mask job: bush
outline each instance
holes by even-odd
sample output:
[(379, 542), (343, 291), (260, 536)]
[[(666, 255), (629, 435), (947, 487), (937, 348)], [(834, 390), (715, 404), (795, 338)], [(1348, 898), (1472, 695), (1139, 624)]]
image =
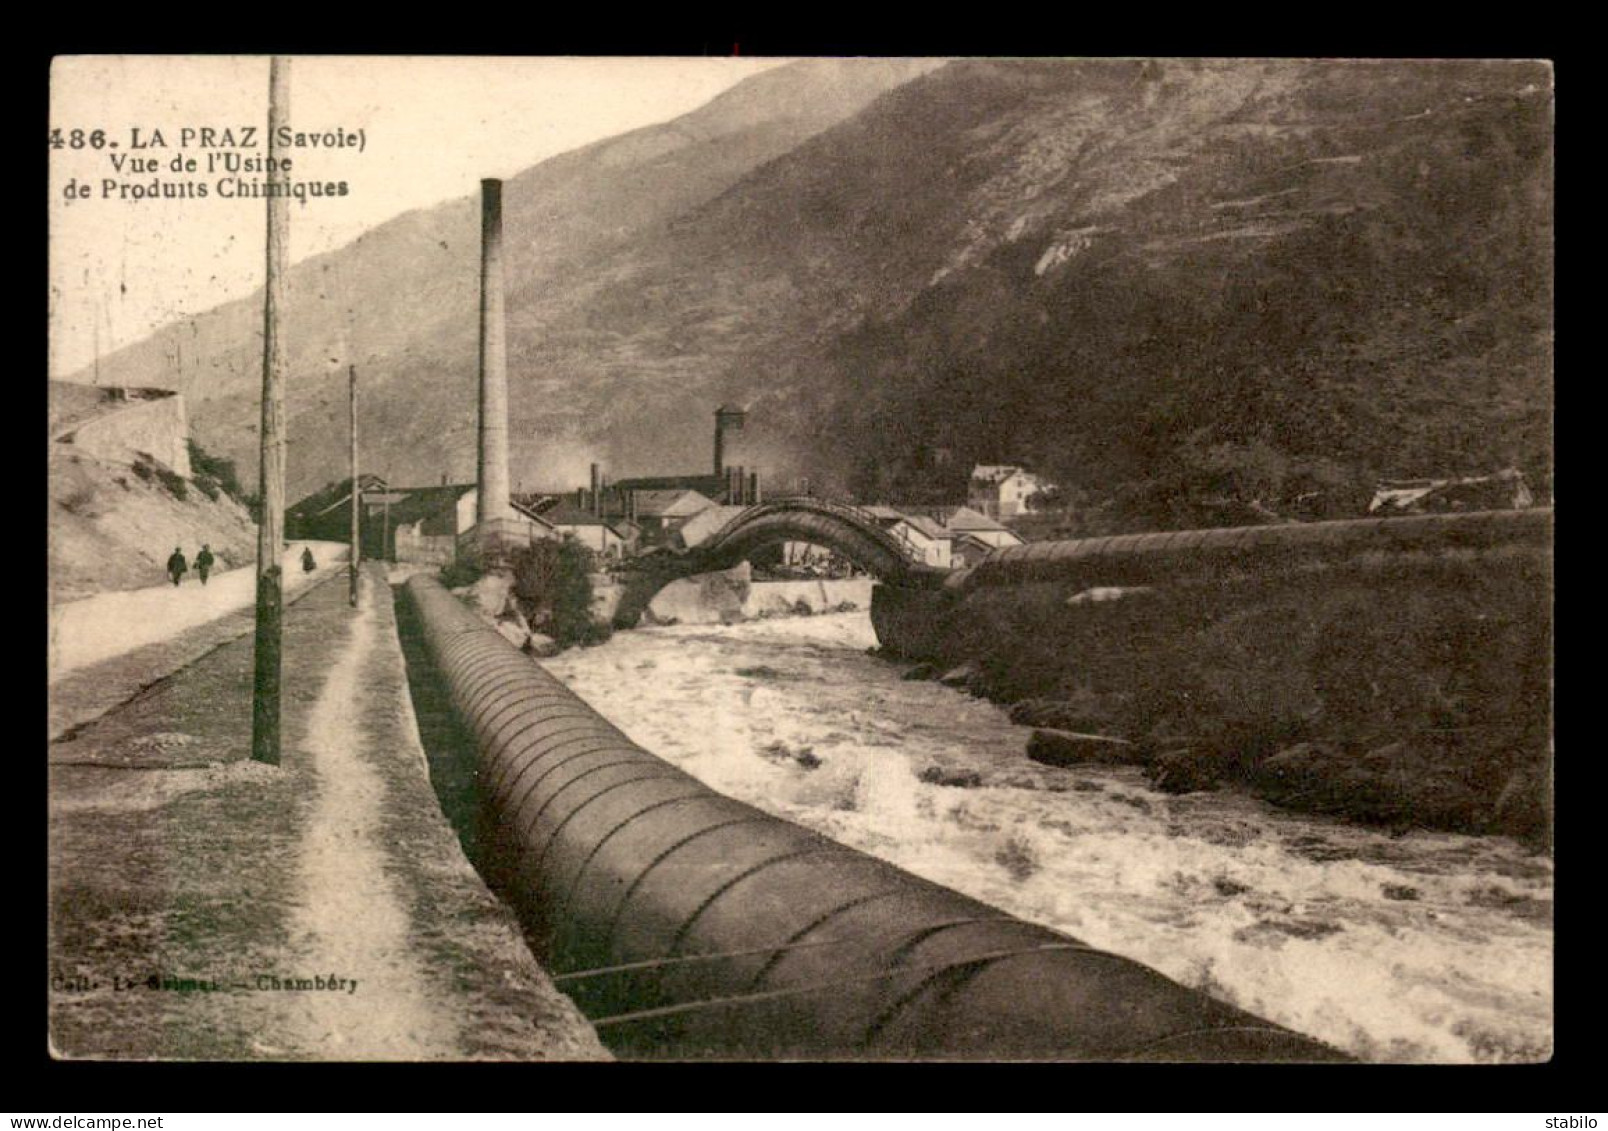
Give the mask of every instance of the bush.
[(209, 498), (216, 500), (219, 490), (245, 505), (250, 505), (250, 497), (239, 482), (236, 466), (232, 460), (210, 455), (193, 439), (187, 439), (187, 446), (193, 480)]
[(599, 643), (610, 638), (613, 629), (592, 619), (593, 592), (590, 577), (593, 567), (593, 554), (575, 542), (541, 541), (515, 551), (513, 595), (532, 630), (543, 633), (562, 646)]
[(173, 496), (181, 501), (188, 499), (188, 484), (184, 477), (167, 468), (159, 466), (155, 469), (157, 478), (165, 489)]
[(139, 451), (131, 467), (133, 471), (138, 477), (147, 482), (155, 480), (171, 495), (180, 500), (186, 500), (188, 496), (188, 484), (184, 477), (179, 475), (158, 461), (150, 453)]
[(88, 512), (96, 497), (94, 489), (90, 487), (82, 487), (73, 491), (59, 501), (59, 505), (70, 513), (77, 515)]
[(472, 585), (484, 575), (484, 566), (478, 550), (472, 547), (467, 547), (461, 550), (457, 559), (441, 568), (439, 577), (443, 585), (449, 589), (453, 589)]

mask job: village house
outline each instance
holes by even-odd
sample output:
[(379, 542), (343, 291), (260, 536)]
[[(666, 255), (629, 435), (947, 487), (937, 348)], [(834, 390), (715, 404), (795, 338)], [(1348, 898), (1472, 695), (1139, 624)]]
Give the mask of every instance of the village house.
[(363, 533), (366, 553), (377, 529), (381, 553), (389, 560), (427, 564), (443, 564), (455, 561), (458, 535), (473, 527), (476, 519), (477, 489), (472, 485), (449, 484), (427, 488), (389, 489), (361, 495), (365, 520)]
[[(350, 534), (351, 478), (328, 485), (287, 508), (285, 514), (285, 531), (287, 540), (319, 540), (347, 542)], [(388, 489), (386, 481), (378, 475), (364, 474), (359, 477), (359, 491), (365, 499), (371, 494), (377, 497)]]
[(967, 506), (980, 513), (994, 519), (1008, 519), (1027, 512), (1028, 499), (1050, 485), (1017, 465), (976, 465), (968, 483)]
[(559, 538), (573, 541), (602, 556), (619, 558), (629, 551), (637, 541), (638, 527), (625, 518), (608, 518), (581, 507), (569, 500), (562, 500), (542, 511), (540, 519), (548, 524)]
[(997, 548), (970, 534), (963, 533), (954, 535), (952, 546), (952, 565), (956, 568), (969, 568), (975, 566)]
[(954, 534), (934, 520), (923, 515), (905, 515), (888, 530), (905, 545), (913, 557), (927, 565), (946, 569), (952, 566)]
[(930, 508), (929, 515), (936, 519), (956, 538), (965, 535), (987, 546), (991, 549), (1024, 544), (1026, 540), (996, 520), (969, 507)]
[(692, 516), (681, 525), (679, 534), (682, 545), (689, 550), (706, 541), (727, 524), (750, 508), (739, 505), (714, 505)]
[(672, 545), (681, 528), (695, 516), (717, 505), (714, 501), (694, 490), (682, 489), (663, 490), (635, 490), (630, 493), (628, 505), (641, 531), (642, 542), (647, 545)]
[(913, 508), (904, 509), (882, 504), (872, 504), (858, 508), (875, 518), (880, 526), (902, 544), (911, 558), (923, 564), (941, 568), (951, 568), (953, 534), (934, 518)]
[[(428, 487), (391, 488), (380, 475), (359, 476), (360, 536), (363, 557), (424, 564), (446, 564), (455, 560), (460, 538), (477, 524), (478, 489), (472, 484), (444, 484)], [(350, 532), (351, 479), (327, 486), (286, 509), (286, 539), (349, 541)], [(550, 523), (515, 502), (514, 527), (530, 540), (559, 537)]]

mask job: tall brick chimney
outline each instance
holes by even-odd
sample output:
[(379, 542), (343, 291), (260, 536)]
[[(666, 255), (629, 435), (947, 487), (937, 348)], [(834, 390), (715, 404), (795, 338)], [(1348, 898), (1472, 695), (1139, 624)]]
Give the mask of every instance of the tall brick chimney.
[(480, 316), (478, 487), (477, 512), (479, 522), (513, 517), (510, 505), (507, 370), (503, 252), (502, 247), (502, 182), (497, 179), (482, 180), (482, 247)]
[(728, 404), (716, 409), (715, 416), (714, 461), (714, 475), (719, 476), (726, 474), (726, 461), (731, 455), (726, 433), (742, 430), (746, 414), (745, 410)]

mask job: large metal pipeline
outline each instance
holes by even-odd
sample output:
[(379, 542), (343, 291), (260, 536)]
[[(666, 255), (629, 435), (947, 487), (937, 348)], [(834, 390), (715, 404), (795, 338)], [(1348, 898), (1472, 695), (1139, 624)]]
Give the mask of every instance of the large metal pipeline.
[(478, 752), (483, 865), (519, 913), (548, 968), (619, 1054), (637, 1058), (994, 1059), (1229, 1061), (1332, 1061), (1348, 1059), (1338, 1051), (1187, 988), (1140, 964), (1011, 916), (715, 792), (638, 746), (469, 611), (430, 577), (408, 582), (430, 653)]
[(1163, 532), (1024, 544), (994, 550), (970, 570), (955, 571), (943, 584), (948, 591), (1049, 580), (1070, 584), (1145, 584), (1227, 569), (1269, 570), (1341, 561), (1364, 555), (1551, 546), (1553, 510), (1547, 507), (1522, 510), (1491, 511)]

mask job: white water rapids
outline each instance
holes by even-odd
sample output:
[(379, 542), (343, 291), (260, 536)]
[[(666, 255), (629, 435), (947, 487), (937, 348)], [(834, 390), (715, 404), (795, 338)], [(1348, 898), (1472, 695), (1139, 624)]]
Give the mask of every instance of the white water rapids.
[[(621, 632), (604, 646), (570, 651), (544, 665), (642, 745), (725, 793), (1022, 917), (1139, 960), (1181, 982), (1374, 1062), (1533, 1062), (1552, 1053), (1552, 862), (1510, 840), (1413, 831), (1401, 836), (1288, 812), (1228, 791), (1171, 796), (1150, 790), (1138, 768), (1049, 768), (1025, 759), (1028, 729), (1011, 725), (996, 706), (934, 683), (902, 681), (900, 667), (865, 654), (877, 642), (864, 612), (769, 620), (726, 627), (680, 626)], [(978, 773), (980, 785), (962, 787), (927, 784), (918, 775), (932, 767)]]

